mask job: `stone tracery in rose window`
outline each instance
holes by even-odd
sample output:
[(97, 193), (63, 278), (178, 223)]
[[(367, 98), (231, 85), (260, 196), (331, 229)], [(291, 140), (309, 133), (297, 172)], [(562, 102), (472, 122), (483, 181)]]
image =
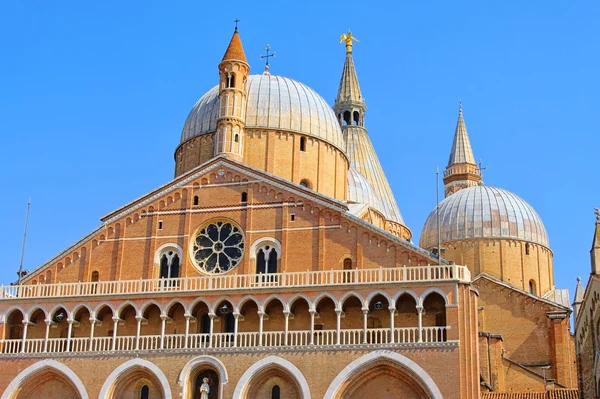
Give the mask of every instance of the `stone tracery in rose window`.
[(192, 259), (196, 266), (202, 271), (213, 274), (223, 273), (231, 270), (237, 266), (241, 260), (244, 250), (244, 237), (240, 228), (235, 224), (229, 221), (218, 221), (214, 222), (210, 222), (199, 229), (194, 238), (192, 244)]

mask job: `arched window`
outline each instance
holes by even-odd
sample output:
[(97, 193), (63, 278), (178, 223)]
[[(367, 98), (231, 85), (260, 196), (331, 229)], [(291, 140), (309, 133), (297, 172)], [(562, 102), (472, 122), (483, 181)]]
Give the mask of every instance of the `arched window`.
[(179, 272), (180, 260), (179, 256), (176, 252), (172, 250), (168, 250), (161, 254), (160, 259), (160, 278), (175, 278), (179, 277)]
[(235, 75), (236, 74), (232, 73), (230, 75), (230, 83), (229, 87), (234, 88), (235, 86)]
[(199, 205), (199, 198), (198, 196), (194, 196), (193, 203), (194, 207), (195, 206)]
[(309, 180), (305, 179), (304, 179), (300, 181), (300, 185), (306, 188), (311, 189), (312, 189), (312, 185)]
[(99, 272), (97, 271), (93, 271), (91, 275), (91, 282), (98, 282), (99, 280)]
[(234, 141), (235, 143), (239, 143), (239, 136), (240, 135), (236, 134), (234, 136)]
[[(346, 270), (352, 270), (352, 259), (348, 258), (345, 258), (343, 262), (343, 269)], [(352, 282), (352, 275), (345, 273), (344, 274), (344, 281), (345, 283), (350, 282)]]
[(353, 114), (353, 125), (360, 125), (360, 115), (358, 111), (354, 111)]
[(351, 115), (350, 111), (345, 111), (344, 114), (344, 121), (343, 125), (346, 126), (351, 125)]
[(276, 386), (273, 386), (271, 395), (271, 399), (280, 399), (280, 388), (278, 385), (274, 385)]
[(243, 203), (247, 202), (247, 192), (242, 192), (241, 197), (241, 202)]
[(148, 386), (146, 385), (145, 385), (141, 388), (140, 393), (140, 399), (149, 399), (150, 395), (150, 390)]
[(534, 281), (533, 279), (529, 281), (529, 292), (534, 295), (536, 295), (536, 286), (535, 279)]
[(266, 275), (261, 277), (263, 282), (275, 282), (276, 276), (272, 275), (268, 275), (277, 273), (277, 262), (278, 254), (277, 250), (274, 246), (270, 245), (265, 245), (257, 250), (256, 255), (256, 274), (264, 274)]
[(525, 244), (525, 249), (526, 255), (530, 255), (530, 244), (528, 243)]
[(306, 152), (306, 141), (307, 141), (306, 137), (301, 137), (300, 140), (300, 151), (305, 152)]

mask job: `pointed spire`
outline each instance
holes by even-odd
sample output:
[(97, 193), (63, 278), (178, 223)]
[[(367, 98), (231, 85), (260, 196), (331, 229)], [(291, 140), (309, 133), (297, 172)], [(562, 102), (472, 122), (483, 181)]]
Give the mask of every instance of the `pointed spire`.
[(462, 109), (462, 100), (459, 104), (459, 113), (452, 146), (447, 167), (444, 172), (445, 195), (446, 197), (462, 189), (482, 184), (481, 173), (481, 169), (476, 163), (471, 146), (464, 119)]
[(596, 220), (592, 248), (590, 252), (591, 256), (591, 273), (598, 275), (600, 274), (600, 209), (596, 208), (595, 209)]
[(223, 57), (222, 62), (227, 61), (241, 61), (247, 64), (247, 61), (242, 44), (240, 36), (238, 32), (237, 25), (228, 47)]
[(351, 52), (347, 52), (339, 87), (336, 99), (336, 104), (347, 102), (364, 103), (359, 84), (358, 79)]
[(574, 317), (576, 321), (582, 302), (583, 304), (584, 294), (584, 289), (581, 283), (581, 278), (577, 276), (577, 284), (575, 292), (574, 301), (572, 305), (573, 306), (574, 316)]
[(448, 167), (454, 164), (469, 164), (476, 165), (476, 163), (471, 146), (466, 127), (462, 111), (462, 100), (459, 104), (459, 114), (454, 136), (453, 143), (448, 163)]

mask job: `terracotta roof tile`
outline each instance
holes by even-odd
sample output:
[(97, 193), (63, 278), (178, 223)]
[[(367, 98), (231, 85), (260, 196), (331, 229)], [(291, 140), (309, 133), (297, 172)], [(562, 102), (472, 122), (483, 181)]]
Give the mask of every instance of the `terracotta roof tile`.
[(236, 29), (234, 33), (227, 49), (222, 60), (222, 61), (231, 60), (238, 60), (247, 63), (247, 60), (245, 55), (240, 37)]
[(544, 392), (509, 392), (505, 393), (487, 392), (483, 392), (481, 395), (481, 399), (579, 399), (579, 394), (577, 390), (557, 389)]

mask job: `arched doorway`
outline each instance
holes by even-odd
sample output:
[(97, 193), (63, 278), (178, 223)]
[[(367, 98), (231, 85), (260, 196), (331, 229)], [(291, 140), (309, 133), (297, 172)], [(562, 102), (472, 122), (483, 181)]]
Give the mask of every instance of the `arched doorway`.
[(431, 377), (416, 363), (403, 355), (387, 350), (377, 350), (360, 357), (349, 364), (342, 370), (332, 382), (324, 395), (323, 399), (347, 399), (376, 397), (378, 399), (395, 399), (400, 397), (404, 399), (442, 399), (441, 393)]
[(85, 388), (77, 375), (67, 366), (57, 361), (50, 359), (46, 359), (33, 364), (21, 372), (18, 376), (14, 378), (0, 398), (3, 399), (31, 399), (44, 398), (85, 399), (89, 398)]

